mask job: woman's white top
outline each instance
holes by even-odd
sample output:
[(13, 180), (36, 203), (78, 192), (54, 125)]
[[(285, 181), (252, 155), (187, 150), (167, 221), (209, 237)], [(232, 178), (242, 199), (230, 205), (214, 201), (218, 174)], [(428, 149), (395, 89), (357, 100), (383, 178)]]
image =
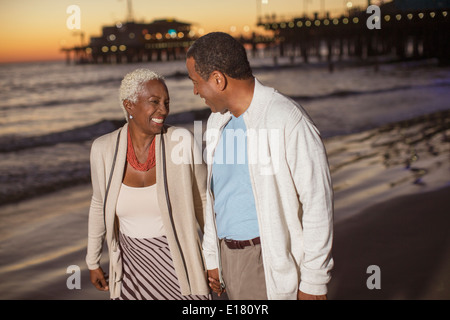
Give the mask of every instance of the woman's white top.
[(120, 231), (127, 236), (135, 238), (152, 238), (166, 235), (161, 216), (161, 212), (157, 200), (157, 192), (156, 184), (146, 187), (131, 187), (122, 183), (116, 205), (116, 213), (119, 219)]

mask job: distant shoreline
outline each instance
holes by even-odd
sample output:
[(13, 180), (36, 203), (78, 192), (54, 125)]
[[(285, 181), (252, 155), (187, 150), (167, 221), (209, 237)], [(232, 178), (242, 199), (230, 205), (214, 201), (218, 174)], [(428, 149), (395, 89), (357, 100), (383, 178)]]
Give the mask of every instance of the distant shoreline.
[[(381, 56), (375, 56), (364, 59), (350, 57), (328, 61), (325, 59), (318, 59), (313, 57), (307, 62), (302, 61), (302, 57), (296, 56), (292, 64), (290, 56), (278, 57), (276, 61), (269, 57), (265, 57), (264, 59), (272, 62), (266, 66), (252, 65), (252, 69), (257, 71), (260, 69), (271, 69), (313, 67), (319, 67), (328, 68), (330, 63), (338, 67), (356, 67), (382, 65), (386, 65), (400, 63), (413, 63), (426, 64), (440, 66), (448, 66), (449, 64), (444, 63), (437, 58), (431, 57), (411, 57), (399, 58), (393, 55), (385, 55)], [(8, 61), (0, 62), (0, 66), (14, 65), (58, 63), (62, 64), (66, 64), (65, 58), (61, 59), (56, 59), (28, 61)], [(93, 64), (95, 63), (87, 64), (69, 64), (66, 66), (81, 66), (92, 65), (109, 67), (116, 65), (136, 65), (141, 66), (159, 64), (163, 64), (170, 61), (144, 61), (142, 62), (137, 62), (117, 64)], [(253, 63), (251, 55), (249, 57), (250, 64)], [(181, 63), (184, 60), (177, 60)]]

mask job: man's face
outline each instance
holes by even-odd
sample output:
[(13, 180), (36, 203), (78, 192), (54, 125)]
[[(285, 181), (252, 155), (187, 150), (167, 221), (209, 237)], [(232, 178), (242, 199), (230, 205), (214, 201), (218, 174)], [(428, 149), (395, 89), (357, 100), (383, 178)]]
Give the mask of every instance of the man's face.
[(212, 112), (221, 112), (226, 109), (221, 102), (220, 95), (220, 91), (217, 86), (213, 78), (211, 77), (206, 81), (199, 75), (195, 69), (195, 59), (191, 57), (186, 60), (186, 66), (188, 71), (189, 77), (192, 81), (194, 87), (192, 92), (196, 95), (200, 95), (205, 104), (209, 106)]

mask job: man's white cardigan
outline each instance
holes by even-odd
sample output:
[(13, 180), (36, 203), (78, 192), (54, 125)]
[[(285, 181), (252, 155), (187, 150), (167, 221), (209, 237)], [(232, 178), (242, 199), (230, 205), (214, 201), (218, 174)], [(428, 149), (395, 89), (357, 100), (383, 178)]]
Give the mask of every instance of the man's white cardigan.
[[(246, 123), (250, 178), (254, 194), (259, 226), (268, 299), (296, 299), (298, 289), (307, 294), (319, 295), (326, 294), (333, 262), (331, 254), (333, 234), (333, 192), (327, 157), (319, 132), (305, 111), (295, 102), (271, 88), (263, 86), (256, 78), (253, 99), (249, 107), (242, 116)], [(231, 117), (230, 112), (223, 113), (213, 113), (208, 120), (206, 136), (206, 160), (208, 165), (207, 198), (203, 249), (208, 270), (221, 268), (221, 264), (214, 209), (214, 197), (211, 189), (212, 161), (222, 130)]]

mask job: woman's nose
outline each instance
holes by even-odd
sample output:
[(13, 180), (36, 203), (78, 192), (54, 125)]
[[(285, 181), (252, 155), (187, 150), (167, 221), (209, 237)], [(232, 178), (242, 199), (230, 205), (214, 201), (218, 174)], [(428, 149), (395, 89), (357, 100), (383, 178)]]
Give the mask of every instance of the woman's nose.
[(168, 114), (169, 110), (169, 105), (164, 103), (161, 103), (159, 106), (159, 112), (160, 112), (162, 116), (166, 116)]

